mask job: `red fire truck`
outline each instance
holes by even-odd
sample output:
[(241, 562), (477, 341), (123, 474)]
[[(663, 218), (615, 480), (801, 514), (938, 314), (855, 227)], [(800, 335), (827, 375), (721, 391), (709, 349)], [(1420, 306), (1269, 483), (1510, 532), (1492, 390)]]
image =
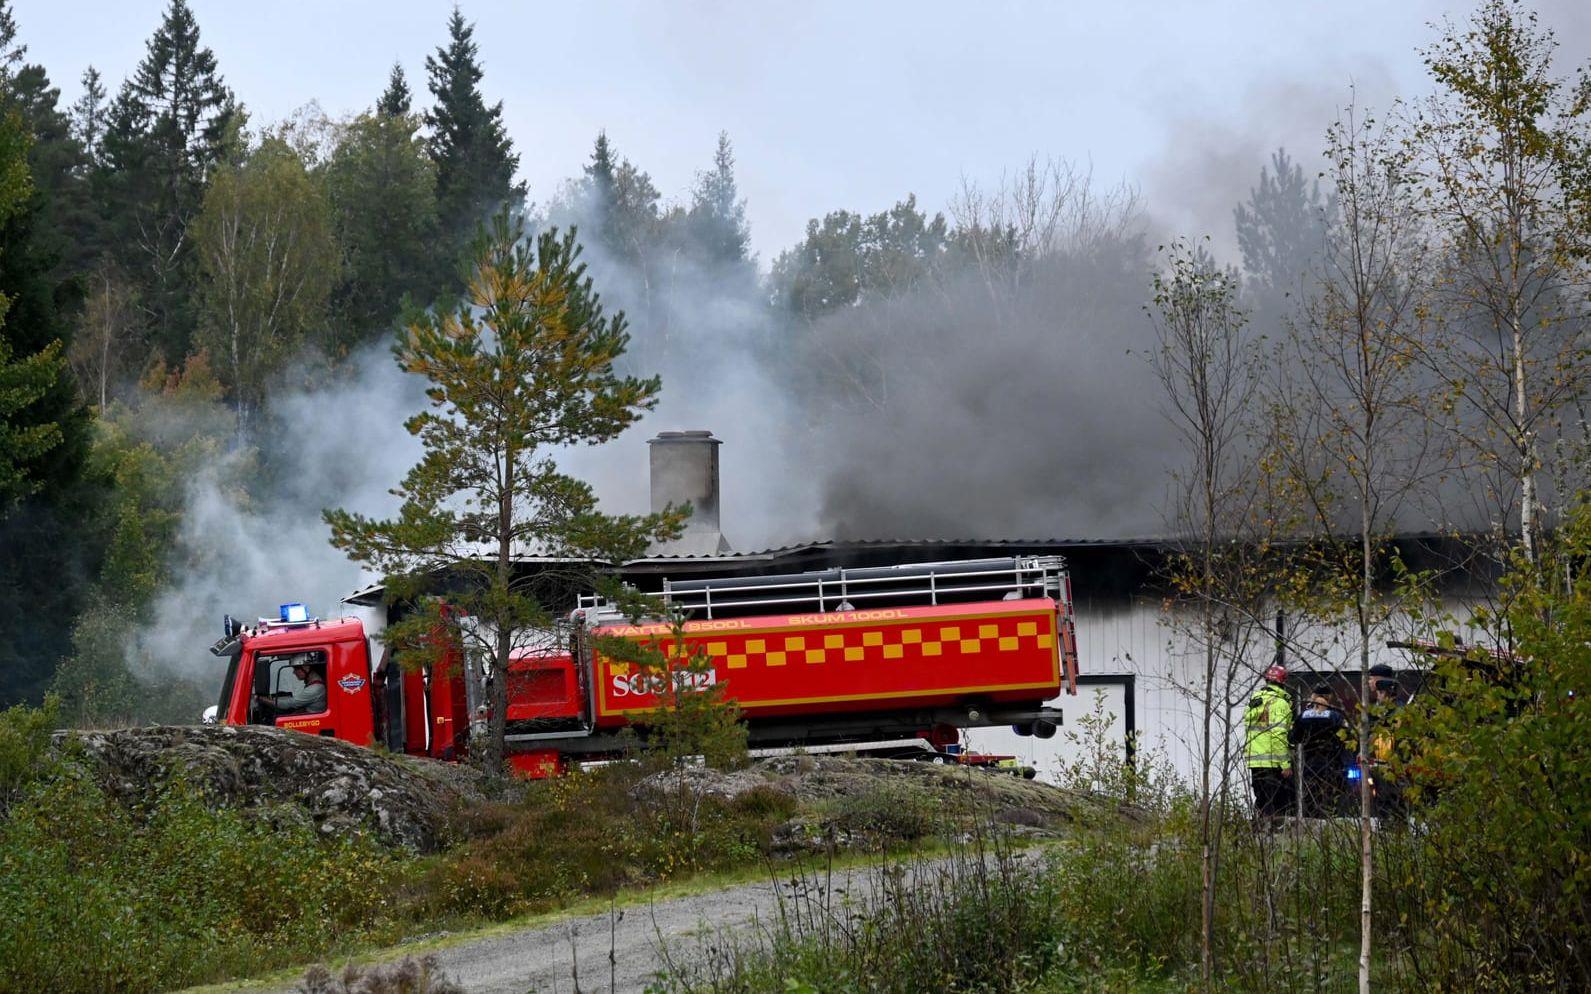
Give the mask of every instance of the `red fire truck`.
[[(1054, 736), (1061, 715), (1042, 704), (1064, 691), (1076, 693), (1077, 657), (1069, 577), (1059, 557), (1014, 557), (790, 574), (664, 582), (660, 598), (671, 613), (690, 619), (682, 626), (688, 652), (705, 656), (711, 666), (690, 678), (708, 684), (722, 682), (746, 721), (753, 748), (831, 748), (860, 743), (919, 742), (942, 755), (967, 727), (1010, 725), (1023, 735)], [(280, 618), (241, 628), (230, 621), (212, 652), (228, 661), (215, 720), (228, 724), (264, 724), (442, 759), (460, 759), (468, 749), (471, 715), (480, 716), (459, 650), (451, 647), (431, 668), (401, 666), (359, 619), (318, 620), (297, 604), (284, 606)], [(634, 624), (589, 597), (572, 614), (557, 650), (518, 654), (508, 671), (507, 741), (512, 765), (529, 776), (555, 775), (572, 762), (613, 758), (627, 741), (618, 734), (633, 723), (644, 736), (646, 715), (659, 706), (660, 676), (601, 654), (598, 635), (647, 640), (666, 654), (673, 652), (674, 629), (664, 624)], [(276, 701), (314, 702), (288, 714)]]

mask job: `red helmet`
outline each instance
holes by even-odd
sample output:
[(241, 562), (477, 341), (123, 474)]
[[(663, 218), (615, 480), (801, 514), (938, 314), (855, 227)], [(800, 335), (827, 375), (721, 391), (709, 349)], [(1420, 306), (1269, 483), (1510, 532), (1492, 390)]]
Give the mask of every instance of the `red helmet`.
[(1272, 665), (1265, 671), (1264, 676), (1267, 681), (1276, 684), (1284, 684), (1287, 678), (1287, 672), (1285, 667), (1281, 664), (1277, 663)]

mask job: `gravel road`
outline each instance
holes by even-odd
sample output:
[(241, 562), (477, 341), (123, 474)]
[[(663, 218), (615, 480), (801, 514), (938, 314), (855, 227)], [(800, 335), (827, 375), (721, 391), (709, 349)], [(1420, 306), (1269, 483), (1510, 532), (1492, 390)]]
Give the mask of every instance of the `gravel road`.
[[(788, 874), (778, 880), (738, 885), (713, 892), (628, 905), (613, 913), (569, 918), (553, 923), (463, 941), (433, 951), (440, 966), (467, 994), (623, 994), (643, 991), (662, 964), (665, 947), (671, 957), (689, 958), (699, 954), (702, 939), (737, 932), (747, 939), (755, 922), (777, 917), (781, 896), (809, 907), (830, 894), (835, 905), (853, 899), (865, 905), (881, 870), (861, 867), (826, 875), (821, 868), (798, 879)], [(400, 958), (404, 950), (391, 950), (391, 958)], [(269, 994), (291, 994), (288, 986)]]
[(774, 882), (738, 885), (716, 892), (632, 905), (615, 913), (568, 919), (552, 925), (504, 934), (442, 950), (437, 957), (446, 974), (470, 994), (603, 994), (642, 991), (662, 964), (664, 942), (673, 954), (690, 955), (694, 937), (747, 928), (755, 921), (778, 913)]

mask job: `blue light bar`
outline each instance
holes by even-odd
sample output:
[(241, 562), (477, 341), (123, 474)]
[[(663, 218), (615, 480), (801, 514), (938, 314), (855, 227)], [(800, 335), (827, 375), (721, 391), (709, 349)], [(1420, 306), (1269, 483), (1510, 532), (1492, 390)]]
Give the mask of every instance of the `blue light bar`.
[(309, 613), (305, 604), (301, 603), (280, 604), (280, 621), (286, 623), (303, 623), (309, 621)]

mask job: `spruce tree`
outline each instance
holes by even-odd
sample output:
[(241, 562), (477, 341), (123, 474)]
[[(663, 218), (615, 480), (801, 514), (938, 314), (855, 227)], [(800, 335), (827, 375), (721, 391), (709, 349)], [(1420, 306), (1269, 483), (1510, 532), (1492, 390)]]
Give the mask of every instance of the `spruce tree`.
[(602, 245), (611, 254), (633, 265), (644, 266), (660, 235), (659, 193), (648, 174), (626, 159), (620, 159), (605, 132), (601, 131), (597, 136), (590, 162), (585, 166), (581, 190), (584, 240)]
[(401, 63), (395, 61), (391, 69), (387, 88), (378, 101), (375, 112), (379, 115), (389, 117), (407, 116), (411, 111), (412, 98)]
[(449, 42), (426, 59), (430, 90), (437, 101), (425, 118), (430, 129), (429, 150), (437, 168), (438, 214), (444, 234), (458, 250), (473, 240), (475, 231), (490, 213), (504, 206), (514, 211), (523, 203), (524, 187), (513, 182), (518, 160), (502, 121), (502, 102), (487, 107), (479, 87), (483, 72), (478, 60), (478, 47), (473, 39), (473, 27), (456, 7), (449, 21)]
[[(88, 268), (101, 243), (100, 226), (89, 191), (89, 157), (75, 131), (71, 118), (59, 106), (60, 90), (53, 86), (43, 66), (27, 63), (0, 84), (6, 105), (17, 110), (31, 137), (28, 160), (33, 189), (31, 210), (36, 214), (32, 235), (36, 253), (49, 262), (48, 278), (71, 292), (74, 280)], [(62, 300), (69, 309), (74, 301)]]
[(178, 359), (188, 351), (193, 331), (193, 265), (188, 226), (200, 208), (207, 174), (222, 159), (237, 110), (209, 49), (201, 46), (199, 27), (185, 0), (172, 0), (161, 25), (148, 42), (145, 57), (122, 88), (112, 108), (103, 143), (111, 214), (120, 220), (121, 228), (116, 234), (126, 268), (140, 280), (149, 323), (159, 337), (155, 343), (169, 358)]
[(90, 164), (99, 162), (100, 146), (106, 126), (108, 113), (107, 94), (100, 73), (91, 64), (85, 71), (82, 77), (83, 94), (72, 106), (70, 110), (72, 132), (83, 149)]
[(720, 132), (712, 170), (700, 174), (693, 194), (689, 217), (692, 240), (697, 251), (710, 263), (723, 264), (742, 263), (748, 260), (749, 231), (744, 200), (740, 198), (734, 175), (733, 149), (727, 132)]
[(611, 145), (604, 129), (597, 136), (589, 164), (583, 167), (585, 208), (587, 223), (594, 232), (605, 236), (616, 196), (616, 170)]
[(0, 80), (7, 79), (20, 69), (26, 52), (26, 46), (17, 42), (17, 29), (14, 16), (10, 9), (10, 0), (0, 0)]
[(325, 166), (324, 179), (330, 199), (336, 240), (344, 256), (343, 279), (333, 294), (334, 332), (329, 344), (334, 351), (346, 351), (392, 327), (406, 297), (419, 305), (429, 304), (437, 287), (435, 168), (425, 150), (416, 115), (379, 113), (361, 116), (349, 124)]
[(29, 139), (22, 113), (14, 105), (0, 114), (0, 297), (4, 302), (0, 319), (0, 502), (10, 514), (0, 512), (0, 705), (36, 698), (47, 684), (56, 661), (69, 650), (70, 626), (80, 610), (97, 550), (83, 540), (84, 522), (90, 518), (97, 488), (83, 476), (91, 425), (63, 359), (70, 328), (58, 306), (67, 296), (54, 274), (57, 265), (37, 239), (46, 202), (28, 176)]

